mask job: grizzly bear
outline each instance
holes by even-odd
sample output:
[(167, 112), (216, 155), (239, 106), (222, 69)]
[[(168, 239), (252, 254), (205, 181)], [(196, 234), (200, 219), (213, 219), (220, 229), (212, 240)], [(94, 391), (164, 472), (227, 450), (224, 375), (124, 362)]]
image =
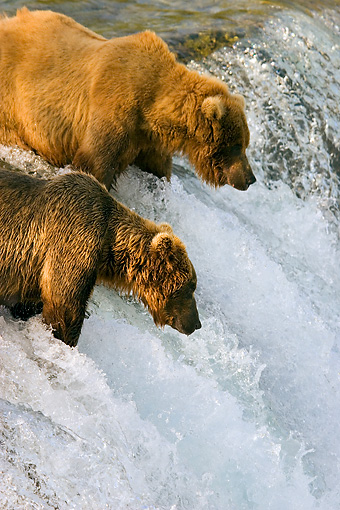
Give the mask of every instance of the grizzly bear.
[(167, 224), (157, 224), (141, 217), (114, 199), (95, 177), (81, 172), (74, 172), (46, 180), (6, 170), (0, 170), (0, 303), (11, 308), (14, 315), (25, 319), (42, 308), (43, 320), (52, 326), (55, 336), (71, 346), (76, 346), (81, 330), (88, 300), (96, 282), (105, 283), (120, 291), (136, 296), (149, 310), (157, 326), (168, 325), (187, 335), (201, 327), (194, 296), (196, 285), (196, 273), (183, 244)]
[(145, 171), (170, 179), (172, 156), (176, 152), (186, 155), (202, 180), (216, 187), (228, 184), (240, 190), (246, 190), (255, 180), (246, 156), (249, 137), (242, 96), (230, 93), (226, 85), (215, 78), (201, 75), (178, 63), (163, 40), (150, 31), (108, 40), (77, 23), (67, 16), (50, 11), (31, 11), (24, 7), (12, 18), (3, 17), (0, 22), (0, 142), (34, 150), (52, 164), (59, 166), (71, 164), (76, 168), (92, 174), (108, 188), (129, 165), (134, 163)]

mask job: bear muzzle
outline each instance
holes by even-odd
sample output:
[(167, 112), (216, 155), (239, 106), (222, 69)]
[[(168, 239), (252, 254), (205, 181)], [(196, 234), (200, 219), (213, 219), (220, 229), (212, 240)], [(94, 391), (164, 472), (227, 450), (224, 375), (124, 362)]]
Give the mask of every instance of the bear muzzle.
[(175, 329), (181, 333), (188, 336), (198, 329), (202, 327), (197, 309), (195, 300), (193, 298), (191, 302), (188, 307), (183, 307), (180, 313), (174, 317), (171, 323), (171, 327)]
[(160, 323), (166, 324), (183, 334), (188, 335), (192, 334), (196, 330), (202, 328), (194, 296), (186, 297), (177, 295), (175, 298), (170, 298), (164, 310), (163, 321), (161, 318)]
[(228, 167), (224, 167), (223, 175), (225, 180), (224, 184), (226, 183), (231, 186), (237, 189), (242, 191), (246, 191), (250, 186), (256, 182), (256, 178), (252, 171), (246, 156), (244, 156), (235, 162), (234, 162)]
[(188, 336), (192, 334), (195, 330), (201, 329), (202, 325), (197, 315), (197, 320), (189, 323), (184, 323), (179, 319), (180, 320), (175, 319), (173, 323), (172, 322), (171, 327), (175, 329), (181, 333), (186, 335)]

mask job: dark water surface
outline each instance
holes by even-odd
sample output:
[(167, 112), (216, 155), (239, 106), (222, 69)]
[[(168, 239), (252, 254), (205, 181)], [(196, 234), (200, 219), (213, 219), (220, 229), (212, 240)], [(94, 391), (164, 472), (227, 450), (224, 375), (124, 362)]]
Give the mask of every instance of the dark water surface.
[(205, 0), (198, 1), (172, 0), (139, 1), (83, 0), (47, 0), (35, 1), (16, 0), (12, 1), (0, 1), (0, 10), (13, 15), (17, 9), (25, 5), (32, 9), (49, 9), (58, 11), (75, 18), (79, 22), (107, 37), (125, 35), (148, 29), (153, 30), (170, 42), (185, 36), (212, 31), (218, 31), (229, 34), (246, 34), (253, 26), (261, 23), (270, 17), (275, 17), (281, 10), (292, 9), (309, 13), (339, 6), (339, 2), (332, 0), (322, 0), (318, 2), (307, 0), (292, 1), (240, 0), (235, 1), (221, 0), (217, 1)]

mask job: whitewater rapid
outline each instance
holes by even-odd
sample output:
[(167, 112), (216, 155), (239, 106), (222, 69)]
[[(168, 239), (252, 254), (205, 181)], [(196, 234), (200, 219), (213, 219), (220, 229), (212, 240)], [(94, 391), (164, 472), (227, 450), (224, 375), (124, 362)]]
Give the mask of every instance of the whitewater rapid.
[[(0, 498), (3, 509), (118, 510), (156, 509), (163, 510), (335, 510), (340, 508), (340, 436), (339, 432), (340, 388), (340, 290), (337, 156), (339, 152), (340, 56), (339, 15), (325, 11), (311, 17), (304, 13), (284, 14), (267, 22), (250, 41), (242, 40), (189, 67), (221, 77), (245, 96), (251, 139), (248, 156), (258, 180), (245, 194), (229, 187), (214, 191), (200, 182), (184, 158), (175, 158), (172, 182), (168, 184), (131, 167), (120, 179), (113, 195), (140, 214), (157, 222), (168, 221), (185, 244), (198, 276), (196, 298), (203, 328), (187, 338), (168, 327), (159, 331), (141, 305), (106, 288), (95, 287), (77, 349), (72, 349), (57, 341), (36, 316), (25, 323), (13, 320), (5, 308), (0, 308)], [(32, 154), (0, 146), (0, 158), (22, 170), (45, 175), (54, 170)]]

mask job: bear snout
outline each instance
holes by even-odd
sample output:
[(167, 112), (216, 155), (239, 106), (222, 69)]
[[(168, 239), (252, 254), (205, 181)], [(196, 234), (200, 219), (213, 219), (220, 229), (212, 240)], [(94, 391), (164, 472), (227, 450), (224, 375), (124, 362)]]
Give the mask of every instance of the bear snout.
[(181, 333), (188, 336), (196, 330), (201, 328), (202, 326), (200, 321), (195, 299), (193, 295), (189, 297), (184, 296), (180, 293), (169, 299), (164, 310), (164, 320), (163, 325), (167, 324)]
[(187, 336), (191, 335), (192, 333), (198, 329), (201, 329), (202, 325), (199, 319), (198, 318), (195, 322), (188, 324), (189, 323), (183, 324), (181, 320), (175, 320), (172, 325), (172, 327), (181, 333), (186, 335)]
[(227, 184), (237, 189), (242, 191), (246, 191), (250, 186), (256, 182), (256, 178), (252, 171), (248, 161), (245, 155), (243, 158), (233, 163), (230, 167), (223, 169), (226, 176), (226, 180)]
[(201, 329), (202, 326), (200, 321), (198, 318), (198, 322), (197, 320), (194, 331), (200, 329)]
[(201, 329), (202, 326), (197, 314), (197, 320), (189, 327), (184, 328), (184, 329), (183, 333), (187, 335), (188, 336), (194, 332), (196, 330)]
[(193, 299), (187, 309), (184, 306), (181, 311), (174, 319), (171, 326), (179, 332), (188, 336), (198, 329), (202, 327), (197, 309), (195, 300)]
[(251, 173), (247, 179), (246, 181), (248, 185), (248, 187), (256, 182), (256, 178), (254, 174), (251, 171)]

